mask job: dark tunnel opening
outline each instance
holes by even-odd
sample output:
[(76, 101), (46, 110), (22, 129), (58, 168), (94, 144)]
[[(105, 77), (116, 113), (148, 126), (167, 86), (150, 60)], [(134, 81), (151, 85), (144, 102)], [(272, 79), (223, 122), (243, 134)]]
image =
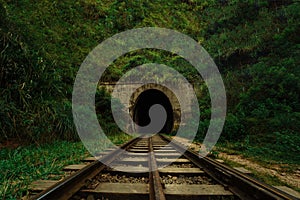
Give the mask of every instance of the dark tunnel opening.
[(137, 99), (137, 100), (134, 107), (133, 114), (133, 118), (134, 122), (138, 124), (140, 126), (145, 126), (149, 124), (150, 123), (149, 110), (153, 104), (158, 104), (162, 105), (165, 109), (167, 113), (167, 118), (166, 122), (164, 126), (159, 133), (171, 133), (174, 123), (173, 111), (172, 106), (167, 96), (162, 92), (158, 90), (154, 89), (150, 89), (141, 93)]

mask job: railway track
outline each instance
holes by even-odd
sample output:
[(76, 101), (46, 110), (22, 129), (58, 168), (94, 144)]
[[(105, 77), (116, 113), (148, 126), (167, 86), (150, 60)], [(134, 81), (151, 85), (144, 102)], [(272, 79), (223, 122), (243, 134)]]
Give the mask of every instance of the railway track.
[(154, 200), (190, 199), (287, 199), (292, 200), (296, 198), (286, 193), (271, 186), (265, 184), (240, 172), (206, 157), (201, 159), (194, 151), (186, 150), (182, 145), (167, 138), (161, 135), (154, 135), (148, 138), (136, 138), (121, 146), (121, 148), (102, 154), (101, 161), (95, 160), (80, 170), (38, 194), (32, 197), (32, 199), (66, 199), (81, 200), (85, 199), (89, 200), (120, 199), (149, 199)]

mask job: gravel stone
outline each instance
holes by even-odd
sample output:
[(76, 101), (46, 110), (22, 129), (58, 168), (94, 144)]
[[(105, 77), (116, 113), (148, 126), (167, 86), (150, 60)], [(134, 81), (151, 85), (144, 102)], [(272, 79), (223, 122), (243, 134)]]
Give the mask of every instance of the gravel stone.
[(187, 177), (183, 175), (175, 176), (168, 175), (166, 176), (162, 176), (161, 180), (163, 184), (215, 184), (213, 180), (210, 178), (206, 176), (195, 176)]
[(102, 182), (119, 183), (143, 183), (147, 184), (149, 181), (148, 177), (134, 177), (123, 175), (112, 175), (109, 173), (104, 173), (106, 174), (101, 174), (96, 177), (98, 178), (96, 178), (98, 182)]
[(178, 168), (196, 168), (198, 167), (191, 163), (185, 163), (181, 164), (172, 164), (167, 167)]

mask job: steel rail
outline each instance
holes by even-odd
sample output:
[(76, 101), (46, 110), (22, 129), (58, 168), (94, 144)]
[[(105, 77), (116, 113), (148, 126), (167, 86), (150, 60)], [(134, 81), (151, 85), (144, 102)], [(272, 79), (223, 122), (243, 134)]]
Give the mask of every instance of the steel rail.
[(152, 142), (152, 138), (150, 136), (149, 138), (149, 153), (149, 158), (148, 162), (149, 172), (149, 196), (150, 200), (164, 200), (166, 199), (164, 193), (162, 185), (160, 180), (160, 176), (158, 170), (157, 164), (156, 162), (155, 155)]
[(171, 141), (168, 137), (161, 135), (160, 136), (178, 151), (182, 153), (185, 156), (197, 166), (202, 168), (208, 175), (212, 177), (230, 191), (240, 198), (244, 200), (262, 199), (267, 200), (281, 199), (286, 200), (297, 200), (297, 198), (278, 189), (264, 183), (254, 178), (244, 174), (234, 169), (222, 164), (217, 162), (210, 158), (206, 157), (200, 157), (199, 154), (190, 150), (185, 150), (182, 145), (175, 141)]
[(101, 159), (101, 162), (97, 160), (86, 166), (65, 179), (55, 184), (47, 189), (29, 199), (36, 200), (62, 200), (69, 199), (85, 185), (86, 181), (91, 179), (103, 170), (105, 170), (106, 165), (102, 163), (111, 163), (119, 156), (123, 153), (123, 150), (125, 150), (140, 140), (142, 138), (136, 138), (131, 140), (117, 149), (113, 151), (109, 154), (105, 156)]

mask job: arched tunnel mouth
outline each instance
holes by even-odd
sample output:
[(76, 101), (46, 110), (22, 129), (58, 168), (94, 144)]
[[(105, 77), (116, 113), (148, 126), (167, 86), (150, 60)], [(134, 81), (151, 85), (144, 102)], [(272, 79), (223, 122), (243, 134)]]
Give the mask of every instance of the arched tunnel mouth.
[(163, 127), (159, 132), (160, 133), (171, 133), (173, 129), (174, 123), (173, 109), (171, 103), (169, 99), (164, 93), (159, 90), (155, 89), (148, 89), (141, 93), (138, 97), (135, 103), (133, 111), (133, 119), (136, 124), (140, 126), (145, 126), (149, 124), (150, 122), (149, 111), (151, 107), (155, 104), (159, 104), (163, 106), (166, 110), (167, 116), (166, 122)]

